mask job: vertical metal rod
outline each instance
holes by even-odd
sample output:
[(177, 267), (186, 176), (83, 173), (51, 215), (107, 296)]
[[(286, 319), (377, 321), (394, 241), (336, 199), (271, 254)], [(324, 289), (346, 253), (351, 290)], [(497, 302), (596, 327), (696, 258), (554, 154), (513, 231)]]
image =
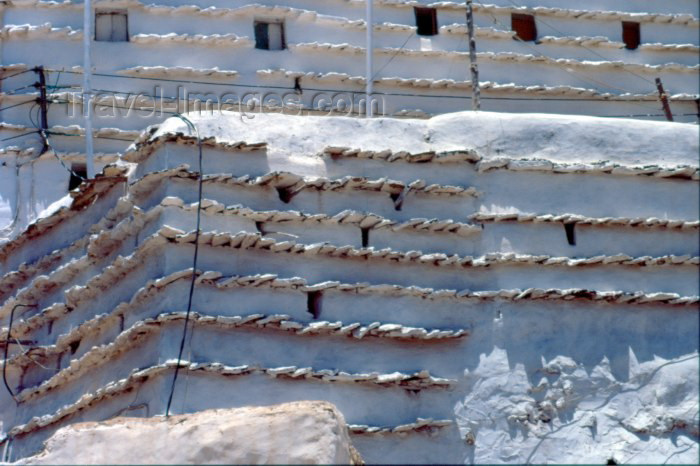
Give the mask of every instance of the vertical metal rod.
[(87, 178), (92, 179), (95, 175), (93, 159), (93, 152), (92, 111), (91, 98), (92, 94), (91, 81), (92, 68), (91, 59), (91, 46), (93, 34), (93, 16), (91, 0), (84, 0), (83, 49), (84, 47), (83, 70), (83, 111), (85, 122), (86, 154), (85, 152)]
[(658, 92), (659, 92), (659, 97), (661, 101), (665, 115), (667, 120), (673, 122), (673, 116), (669, 104), (667, 95), (665, 92), (660, 78), (656, 78), (655, 80)]
[(480, 110), (480, 91), (477, 60), (476, 49), (476, 45), (474, 35), (474, 29), (472, 3), (472, 0), (466, 0), (466, 10), (469, 45), (470, 68), (471, 72), (472, 94), (472, 110), (476, 111)]
[[(40, 97), (39, 102), (41, 114), (40, 117), (40, 122), (41, 128), (44, 132), (48, 129), (47, 110), (46, 80), (43, 65), (36, 68), (39, 79), (39, 85)], [(42, 136), (43, 143), (42, 154), (46, 152), (49, 148), (46, 139)]]
[(373, 115), (372, 104), (373, 82), (373, 48), (373, 0), (366, 0), (366, 24), (367, 26), (366, 41), (366, 117), (371, 118)]

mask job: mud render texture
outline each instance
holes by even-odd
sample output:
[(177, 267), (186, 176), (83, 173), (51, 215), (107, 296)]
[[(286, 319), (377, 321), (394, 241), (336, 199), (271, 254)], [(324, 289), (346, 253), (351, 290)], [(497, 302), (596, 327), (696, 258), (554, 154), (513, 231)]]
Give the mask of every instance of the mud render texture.
[[(203, 194), (198, 198), (197, 144), (179, 118), (142, 132), (128, 152), (0, 249), (0, 341), (7, 341), (9, 317), (17, 303), (36, 306), (15, 314), (8, 357), (3, 363), (18, 404), (5, 392), (0, 393), (1, 446), (8, 461), (58, 458), (58, 442), (75, 438), (128, 422), (134, 430), (160, 428), (175, 368), (180, 368), (172, 405), (173, 419), (203, 420), (229, 409), (258, 410), (281, 403), (320, 400), (334, 404), (348, 423), (341, 430), (367, 463), (438, 463), (694, 462), (698, 454), (698, 199), (697, 128), (692, 125), (582, 117), (462, 112), (423, 120), (327, 118), (259, 115), (247, 122), (235, 115), (213, 118), (191, 117), (203, 140)], [(184, 356), (177, 359), (191, 279), (195, 289)], [(195, 240), (200, 245), (197, 267), (191, 267)], [(193, 231), (198, 211), (201, 215), (201, 234)], [(113, 420), (125, 416), (144, 420)]]

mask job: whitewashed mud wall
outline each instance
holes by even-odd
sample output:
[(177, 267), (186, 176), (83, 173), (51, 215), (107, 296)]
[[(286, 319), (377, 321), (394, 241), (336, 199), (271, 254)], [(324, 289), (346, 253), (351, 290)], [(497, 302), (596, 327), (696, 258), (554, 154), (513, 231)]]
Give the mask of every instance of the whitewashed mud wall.
[[(192, 118), (204, 139), (202, 221), (191, 329), (173, 402), (174, 413), (314, 399), (335, 403), (349, 423), (353, 443), (367, 462), (456, 463), (591, 462), (693, 462), (698, 454), (698, 191), (697, 138), (695, 125), (569, 117), (464, 112), (426, 120), (364, 119), (258, 115), (253, 120)], [(0, 391), (4, 459), (12, 461), (38, 452), (42, 441), (63, 425), (124, 415), (143, 417), (163, 415), (182, 333), (194, 248), (197, 205), (197, 146), (183, 122), (175, 118), (142, 135), (119, 164), (109, 166), (100, 182), (82, 185), (71, 207), (38, 222), (32, 230), (3, 246), (0, 319), (5, 327), (16, 303), (35, 305), (20, 312), (11, 332), (24, 346), (12, 345), (6, 371), (19, 404)]]
[[(365, 44), (364, 1), (264, 0), (258, 2), (202, 0), (163, 1), (155, 4), (134, 0), (94, 1), (95, 7), (127, 10), (130, 43), (94, 42), (93, 63), (97, 74), (92, 81), (101, 102), (95, 112), (96, 150), (107, 159), (123, 151), (141, 130), (172, 115), (167, 111), (193, 111), (171, 100), (233, 102), (227, 109), (241, 110), (235, 103), (244, 100), (276, 105), (284, 98), (290, 108), (327, 112), (331, 109), (363, 111)], [(493, 111), (596, 115), (664, 119), (653, 79), (660, 76), (671, 99), (671, 107), (677, 121), (696, 122), (698, 109), (698, 8), (694, 1), (676, 0), (662, 6), (653, 1), (601, 1), (590, 3), (522, 1), (514, 3), (503, 1), (475, 4), (483, 110)], [(38, 107), (28, 102), (38, 98), (35, 72), (14, 75), (41, 64), (48, 69), (47, 82), (52, 103), (47, 111), (52, 144), (67, 165), (80, 162), (84, 151), (82, 107), (82, 3), (71, 1), (12, 0), (1, 4), (0, 63), (5, 79), (0, 82), (0, 137), (0, 147), (42, 148), (38, 134), (28, 135), (38, 123)], [(381, 114), (418, 117), (471, 109), (464, 2), (394, 1), (375, 1), (375, 85)], [(15, 152), (2, 152), (1, 178), (9, 180), (0, 187), (0, 237), (6, 238), (18, 233), (64, 193), (70, 175), (51, 156), (35, 162), (31, 157), (16, 157)], [(287, 51), (266, 51), (254, 49), (253, 20), (272, 19), (285, 21)], [(512, 12), (535, 14), (538, 31), (538, 43), (515, 41), (509, 25)], [(416, 4), (437, 7), (439, 34), (431, 37), (417, 36), (413, 8)], [(627, 50), (621, 41), (622, 21), (640, 22), (642, 44), (637, 50)], [(42, 184), (52, 188), (37, 193), (34, 173), (52, 173)], [(167, 103), (154, 111), (153, 97)], [(26, 161), (19, 176), (12, 174)]]

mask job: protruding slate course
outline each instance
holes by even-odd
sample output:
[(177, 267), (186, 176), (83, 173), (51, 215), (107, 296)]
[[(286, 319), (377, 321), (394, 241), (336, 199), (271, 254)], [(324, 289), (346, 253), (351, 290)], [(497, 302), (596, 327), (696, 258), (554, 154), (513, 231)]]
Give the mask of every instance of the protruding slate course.
[[(75, 423), (103, 421), (126, 412), (139, 418), (163, 415), (173, 386), (172, 414), (318, 399), (334, 403), (347, 419), (351, 439), (366, 462), (508, 462), (559, 462), (633, 459), (688, 461), (697, 451), (698, 327), (698, 198), (697, 144), (694, 126), (532, 115), (514, 117), (483, 112), (409, 121), (255, 115), (255, 119), (190, 117), (202, 138), (202, 174), (198, 166), (198, 140), (177, 117), (142, 132), (126, 154), (72, 194), (71, 202), (42, 218), (0, 249), (0, 343), (9, 350), (2, 367), (10, 390), (0, 393), (3, 460), (12, 461), (36, 454), (55, 430)], [(177, 72), (192, 75), (235, 72), (184, 68)], [(610, 134), (617, 134), (627, 145), (600, 144)], [(558, 431), (578, 447), (567, 453)], [(178, 351), (186, 321), (188, 330), (182, 358)], [(131, 71), (145, 74), (168, 72), (158, 67)], [(186, 308), (192, 284), (192, 307)]]

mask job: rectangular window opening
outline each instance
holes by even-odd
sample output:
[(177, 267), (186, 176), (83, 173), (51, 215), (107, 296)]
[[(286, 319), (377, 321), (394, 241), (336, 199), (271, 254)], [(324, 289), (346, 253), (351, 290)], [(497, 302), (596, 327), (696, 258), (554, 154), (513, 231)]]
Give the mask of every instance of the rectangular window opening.
[(568, 244), (572, 246), (576, 246), (575, 223), (565, 223), (564, 225)]
[(71, 191), (78, 187), (82, 183), (83, 179), (87, 178), (87, 174), (86, 165), (83, 163), (72, 163), (71, 166), (71, 170), (69, 182), (68, 190)]
[(307, 310), (313, 317), (313, 319), (319, 319), (322, 309), (322, 298), (323, 294), (322, 291), (312, 291), (307, 293)]
[(517, 13), (512, 13), (511, 18), (511, 25), (512, 29), (516, 34), (518, 38), (524, 41), (535, 41), (537, 37), (537, 31), (535, 19), (533, 15)]
[(632, 22), (622, 21), (622, 38), (626, 48), (629, 49), (637, 49), (641, 42), (640, 24), (636, 22)]
[(109, 42), (124, 42), (129, 40), (128, 29), (128, 15), (126, 11), (120, 10), (98, 10), (95, 14), (95, 40)]
[(254, 21), (254, 30), (257, 49), (268, 50), (282, 50), (286, 49), (286, 44), (284, 23), (280, 21)]
[(427, 36), (438, 35), (437, 12), (436, 8), (421, 7), (414, 7), (415, 17), (418, 35)]

